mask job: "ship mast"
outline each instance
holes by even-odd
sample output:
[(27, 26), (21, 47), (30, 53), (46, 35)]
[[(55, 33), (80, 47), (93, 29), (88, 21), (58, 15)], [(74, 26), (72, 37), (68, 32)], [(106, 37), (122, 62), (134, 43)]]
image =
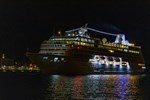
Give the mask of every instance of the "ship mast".
[(55, 37), (55, 24), (53, 27), (53, 34), (52, 32), (53, 35), (51, 36)]

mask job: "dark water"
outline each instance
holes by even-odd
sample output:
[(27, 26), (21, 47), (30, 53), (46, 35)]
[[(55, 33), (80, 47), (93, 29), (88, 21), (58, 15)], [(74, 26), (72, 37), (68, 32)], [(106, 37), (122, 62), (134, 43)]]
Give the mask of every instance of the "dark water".
[(76, 76), (70, 76), (54, 75), (44, 76), (33, 74), (21, 74), (12, 73), (6, 74), (8, 73), (0, 73), (0, 100), (149, 100), (150, 98), (150, 76), (146, 75), (96, 75)]

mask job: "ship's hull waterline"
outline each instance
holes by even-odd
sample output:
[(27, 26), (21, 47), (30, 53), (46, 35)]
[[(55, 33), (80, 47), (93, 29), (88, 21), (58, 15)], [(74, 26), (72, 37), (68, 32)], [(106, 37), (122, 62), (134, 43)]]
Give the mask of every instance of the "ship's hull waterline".
[(138, 63), (130, 62), (130, 68), (127, 67), (129, 66), (123, 65), (117, 65), (109, 64), (111, 65), (103, 64), (93, 64), (89, 62), (89, 59), (91, 58), (79, 57), (81, 58), (76, 57), (53, 55), (46, 55), (46, 56), (41, 54), (33, 53), (27, 53), (27, 57), (34, 63), (37, 64), (40, 69), (40, 72), (43, 74), (52, 74), (69, 75), (79, 75), (96, 74), (139, 74), (144, 73), (144, 70), (141, 69), (141, 66), (138, 66)]

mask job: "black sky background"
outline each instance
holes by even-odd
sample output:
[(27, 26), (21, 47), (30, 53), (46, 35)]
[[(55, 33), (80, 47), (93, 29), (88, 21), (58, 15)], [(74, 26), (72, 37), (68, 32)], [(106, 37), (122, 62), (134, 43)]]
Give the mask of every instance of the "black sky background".
[(54, 26), (55, 27), (55, 31), (60, 30), (64, 31), (65, 30), (71, 29), (83, 26), (86, 23), (88, 23), (89, 27), (96, 28), (96, 29), (111, 32), (118, 33), (120, 32), (126, 34), (126, 38), (131, 42), (133, 42), (138, 45), (141, 45), (143, 51), (144, 57), (147, 63), (150, 61), (149, 56), (150, 58), (150, 52), (149, 54), (150, 48), (149, 40), (150, 28), (150, 0), (138, 0), (134, 1), (128, 0), (123, 1), (121, 0), (92, 0), (88, 1), (68, 0), (57, 0), (51, 1), (53, 0), (45, 1), (17, 1), (1, 0), (0, 3), (0, 54), (5, 53), (7, 58), (19, 59), (22, 60), (26, 59), (25, 54), (28, 47), (31, 52), (38, 52), (40, 45), (43, 40), (47, 40), (52, 34)]

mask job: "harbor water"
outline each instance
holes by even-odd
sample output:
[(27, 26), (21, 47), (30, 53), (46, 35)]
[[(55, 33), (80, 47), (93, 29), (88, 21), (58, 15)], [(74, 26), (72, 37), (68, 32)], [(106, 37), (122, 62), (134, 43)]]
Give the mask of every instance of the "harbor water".
[(148, 75), (91, 75), (73, 76), (53, 75), (41, 75), (34, 73), (35, 74), (29, 73), (0, 73), (0, 100), (148, 100), (150, 97), (149, 90), (150, 92), (150, 76)]

